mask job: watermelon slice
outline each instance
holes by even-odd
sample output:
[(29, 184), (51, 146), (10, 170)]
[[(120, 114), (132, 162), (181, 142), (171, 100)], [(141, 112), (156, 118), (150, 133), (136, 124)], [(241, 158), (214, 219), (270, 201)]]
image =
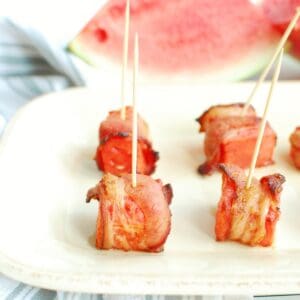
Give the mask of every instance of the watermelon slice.
[[(169, 77), (181, 74), (192, 74), (203, 80), (235, 80), (244, 78), (254, 74), (262, 68), (270, 57), (279, 38), (279, 34), (271, 25), (270, 20), (266, 17), (262, 6), (252, 4), (250, 0), (226, 0), (226, 4), (221, 0), (131, 0), (131, 28), (129, 53), (132, 53), (133, 33), (138, 31), (140, 36), (141, 57), (140, 62), (144, 72), (153, 74), (165, 74)], [(125, 0), (109, 0), (71, 43), (69, 49), (92, 65), (102, 67), (108, 59), (116, 65), (120, 64), (122, 55), (122, 45), (124, 21)]]
[[(267, 17), (273, 25), (276, 30), (281, 34), (285, 31), (288, 25), (295, 13), (297, 7), (300, 7), (300, 0), (263, 0), (263, 6), (265, 13)], [(300, 58), (300, 21), (298, 21), (295, 28), (291, 34), (288, 40), (288, 45), (287, 50), (288, 48), (289, 53), (298, 58)]]

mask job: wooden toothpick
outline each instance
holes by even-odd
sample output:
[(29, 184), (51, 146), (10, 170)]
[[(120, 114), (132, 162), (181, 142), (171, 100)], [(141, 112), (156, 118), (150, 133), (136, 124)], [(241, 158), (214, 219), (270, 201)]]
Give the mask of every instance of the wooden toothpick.
[(272, 80), (271, 84), (264, 111), (261, 123), (260, 125), (258, 137), (256, 143), (255, 148), (252, 159), (247, 180), (246, 188), (248, 189), (250, 187), (252, 180), (253, 175), (257, 160), (261, 145), (264, 133), (267, 120), (267, 115), (274, 88), (278, 80), (279, 75), (281, 67), (284, 49), (282, 48), (280, 51), (277, 64)]
[(133, 107), (132, 128), (132, 186), (136, 188), (137, 181), (136, 177), (137, 169), (137, 133), (138, 129), (137, 120), (137, 80), (138, 76), (139, 58), (139, 44), (138, 35), (136, 32), (134, 42), (134, 55), (133, 76), (133, 101), (132, 105)]
[(298, 7), (294, 16), (289, 24), (280, 41), (270, 61), (261, 74), (250, 95), (247, 100), (241, 115), (244, 115), (249, 108), (250, 105), (254, 96), (269, 72), (271, 68), (288, 38), (295, 26), (300, 16), (300, 8)]
[(126, 0), (125, 20), (124, 34), (123, 45), (123, 53), (122, 68), (121, 89), (121, 117), (124, 121), (126, 117), (125, 102), (125, 80), (127, 67), (128, 55), (129, 34), (130, 13), (130, 0)]

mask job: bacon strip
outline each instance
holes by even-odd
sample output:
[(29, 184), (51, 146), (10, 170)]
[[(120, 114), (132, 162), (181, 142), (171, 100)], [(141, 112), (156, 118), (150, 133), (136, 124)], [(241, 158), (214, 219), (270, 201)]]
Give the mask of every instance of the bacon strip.
[(295, 166), (300, 169), (300, 127), (297, 127), (290, 137), (291, 148), (290, 151), (290, 156)]
[[(103, 171), (117, 175), (131, 173), (131, 156), (132, 134), (132, 107), (126, 107), (126, 119), (122, 120), (120, 116), (120, 110), (110, 112), (106, 120), (101, 123), (99, 131), (99, 139), (100, 143), (97, 149), (95, 158), (98, 168)], [(157, 152), (152, 149), (152, 145), (147, 124), (139, 115), (138, 118), (138, 146), (137, 169), (137, 173), (149, 175), (155, 171), (155, 164), (159, 157)]]
[[(126, 116), (125, 120), (121, 120), (120, 110), (110, 111), (107, 117), (101, 124), (99, 130), (99, 139), (100, 143), (104, 142), (112, 136), (121, 135), (126, 135), (130, 134), (132, 130), (132, 123), (133, 111), (131, 106), (126, 106)], [(147, 123), (142, 119), (140, 115), (138, 115), (138, 137), (146, 140), (151, 141), (149, 130)]]
[[(202, 132), (206, 132), (208, 127), (211, 122), (217, 119), (224, 118), (232, 116), (241, 116), (245, 103), (233, 103), (233, 104), (219, 105), (213, 106), (211, 107), (207, 110), (198, 118), (195, 120), (200, 123), (200, 127), (199, 131)], [(244, 116), (250, 116), (255, 117), (256, 115), (255, 109), (251, 105)]]
[(285, 177), (280, 174), (275, 174), (263, 177), (260, 181), (254, 179), (249, 189), (246, 189), (246, 176), (243, 170), (237, 166), (221, 164), (220, 169), (222, 173), (222, 195), (218, 205), (215, 228), (216, 240), (220, 241), (231, 240), (252, 246), (268, 246), (272, 245), (274, 237), (277, 222), (280, 215), (280, 197), (282, 190), (282, 185), (285, 181)]
[[(204, 150), (207, 160), (198, 168), (198, 172), (203, 175), (210, 174), (217, 169), (220, 163), (233, 164), (245, 169), (250, 166), (253, 153), (258, 135), (261, 119), (256, 117), (239, 117), (223, 117), (210, 122), (209, 126), (207, 128), (204, 143)], [(267, 123), (256, 166), (259, 167), (269, 165), (273, 163), (273, 154), (277, 138), (275, 133), (268, 123)]]
[(99, 211), (97, 223), (96, 242), (96, 247), (100, 249), (118, 249), (127, 251), (131, 250), (153, 252), (158, 252), (162, 251), (171, 227), (171, 215), (169, 207), (172, 196), (172, 189), (170, 185), (162, 185), (162, 181), (153, 179), (149, 176), (143, 175), (137, 175), (137, 185), (134, 189), (131, 184), (131, 175), (123, 175), (119, 177), (109, 174), (105, 174), (99, 184), (87, 192), (87, 203), (92, 199), (100, 200), (99, 205)]

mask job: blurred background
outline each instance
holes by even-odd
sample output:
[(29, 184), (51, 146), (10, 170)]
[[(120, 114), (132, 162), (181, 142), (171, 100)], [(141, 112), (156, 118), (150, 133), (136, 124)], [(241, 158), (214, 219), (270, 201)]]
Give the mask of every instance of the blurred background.
[[(253, 79), (266, 64), (300, 1), (295, 0), (165, 0), (131, 0), (130, 48), (129, 53), (131, 53), (132, 37), (135, 32), (139, 32), (140, 37), (142, 81), (150, 82), (170, 82), (231, 81)], [(100, 80), (113, 84), (120, 72), (124, 18), (125, 0), (99, 0), (77, 1), (63, 0), (45, 1), (29, 0), (25, 1), (11, 0), (2, 0), (1, 14), (21, 28), (30, 28), (37, 32), (53, 46), (62, 49), (69, 49), (71, 59), (83, 77), (85, 84), (98, 84)], [(300, 56), (300, 32), (297, 25), (286, 46), (286, 51), (292, 55), (286, 56), (281, 79), (298, 79), (300, 74), (300, 65), (297, 60)], [(34, 38), (29, 33), (28, 40)], [(5, 32), (9, 35), (9, 27)]]

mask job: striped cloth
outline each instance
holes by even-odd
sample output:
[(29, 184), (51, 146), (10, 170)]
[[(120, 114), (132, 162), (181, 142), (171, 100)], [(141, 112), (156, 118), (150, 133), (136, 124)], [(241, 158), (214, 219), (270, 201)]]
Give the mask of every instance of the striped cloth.
[(76, 85), (84, 85), (83, 80), (73, 64), (68, 53), (48, 42), (39, 32), (29, 28), (21, 28), (10, 20), (2, 17), (0, 20), (0, 114), (0, 134), (3, 129), (5, 124), (19, 107), (29, 100), (44, 93), (61, 90), (69, 86)]
[[(18, 108), (31, 99), (41, 94), (64, 89), (70, 86), (81, 85), (85, 83), (80, 73), (74, 65), (68, 53), (61, 48), (57, 47), (36, 30), (26, 27), (21, 27), (12, 21), (6, 18), (0, 18), (0, 25), (0, 136), (7, 122)], [(76, 299), (87, 300), (85, 299), (98, 300), (177, 300), (249, 300), (254, 298), (250, 296), (148, 296), (125, 296), (99, 295), (72, 293), (59, 291), (53, 291), (32, 287), (8, 278), (0, 273), (0, 300), (4, 299), (8, 300), (17, 299), (44, 300), (57, 299), (61, 300)]]

